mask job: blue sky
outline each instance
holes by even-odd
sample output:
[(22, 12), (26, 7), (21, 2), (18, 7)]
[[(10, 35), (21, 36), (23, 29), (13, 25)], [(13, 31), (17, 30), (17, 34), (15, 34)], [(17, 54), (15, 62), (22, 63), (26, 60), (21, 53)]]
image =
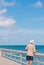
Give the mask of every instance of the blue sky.
[(34, 39), (35, 40), (35, 44), (44, 45), (44, 0), (0, 0), (0, 45), (20, 45), (25, 44), (23, 45), (28, 44), (29, 40)]

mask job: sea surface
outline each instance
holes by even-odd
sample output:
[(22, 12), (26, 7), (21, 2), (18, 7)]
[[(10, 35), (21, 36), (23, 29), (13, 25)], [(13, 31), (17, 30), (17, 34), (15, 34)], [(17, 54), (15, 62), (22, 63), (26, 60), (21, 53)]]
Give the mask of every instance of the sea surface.
[[(25, 49), (26, 45), (0, 45), (0, 48), (9, 49), (13, 50), (17, 50), (26, 51)], [(35, 46), (38, 53), (43, 53), (44, 55), (44, 45), (37, 45)], [(39, 58), (41, 59), (39, 60), (44, 62), (44, 58)], [(34, 57), (34, 60), (38, 59), (36, 58), (38, 57)], [(33, 65), (37, 65), (37, 63), (33, 63)], [(44, 64), (40, 64), (40, 65), (44, 65)]]
[[(19, 50), (26, 51), (25, 49), (26, 45), (0, 45), (0, 48), (9, 49), (15, 50)], [(35, 46), (37, 51), (37, 52), (44, 53), (44, 45), (37, 45)]]

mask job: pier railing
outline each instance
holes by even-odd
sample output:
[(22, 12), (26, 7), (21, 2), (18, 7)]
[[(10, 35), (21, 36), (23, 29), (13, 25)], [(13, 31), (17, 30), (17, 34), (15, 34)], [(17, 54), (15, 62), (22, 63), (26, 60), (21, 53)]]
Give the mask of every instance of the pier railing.
[[(25, 51), (13, 50), (5, 49), (1, 49), (1, 56), (7, 58), (16, 62), (20, 63), (21, 65), (24, 64), (26, 65), (26, 52)], [(40, 64), (44, 65), (44, 63), (43, 59), (42, 60), (41, 62), (40, 58), (43, 58), (44, 58), (44, 54), (39, 53), (35, 53), (36, 58), (37, 57), (33, 62), (37, 63), (37, 65), (41, 65)]]

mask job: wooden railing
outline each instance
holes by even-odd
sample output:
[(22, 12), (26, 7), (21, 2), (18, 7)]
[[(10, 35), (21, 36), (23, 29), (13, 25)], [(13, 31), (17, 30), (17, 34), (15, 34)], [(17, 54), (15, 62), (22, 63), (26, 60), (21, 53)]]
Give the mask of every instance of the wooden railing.
[[(26, 52), (24, 51), (14, 50), (4, 49), (0, 49), (1, 51), (1, 56), (7, 58), (16, 62), (20, 63), (21, 65), (24, 64), (26, 65)], [(36, 60), (32, 61), (38, 64), (36, 65), (40, 65), (40, 64), (44, 65), (44, 61), (40, 61), (40, 58), (44, 58), (44, 54), (39, 53), (35, 53), (36, 58), (37, 56)]]

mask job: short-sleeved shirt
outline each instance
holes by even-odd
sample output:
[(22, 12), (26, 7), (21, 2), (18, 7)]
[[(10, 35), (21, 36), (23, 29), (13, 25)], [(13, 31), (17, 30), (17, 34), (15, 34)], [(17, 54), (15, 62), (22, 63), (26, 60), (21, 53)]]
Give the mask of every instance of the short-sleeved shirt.
[(35, 45), (30, 43), (30, 45), (29, 43), (26, 47), (27, 51), (27, 55), (30, 56), (34, 56), (34, 52), (36, 52)]

